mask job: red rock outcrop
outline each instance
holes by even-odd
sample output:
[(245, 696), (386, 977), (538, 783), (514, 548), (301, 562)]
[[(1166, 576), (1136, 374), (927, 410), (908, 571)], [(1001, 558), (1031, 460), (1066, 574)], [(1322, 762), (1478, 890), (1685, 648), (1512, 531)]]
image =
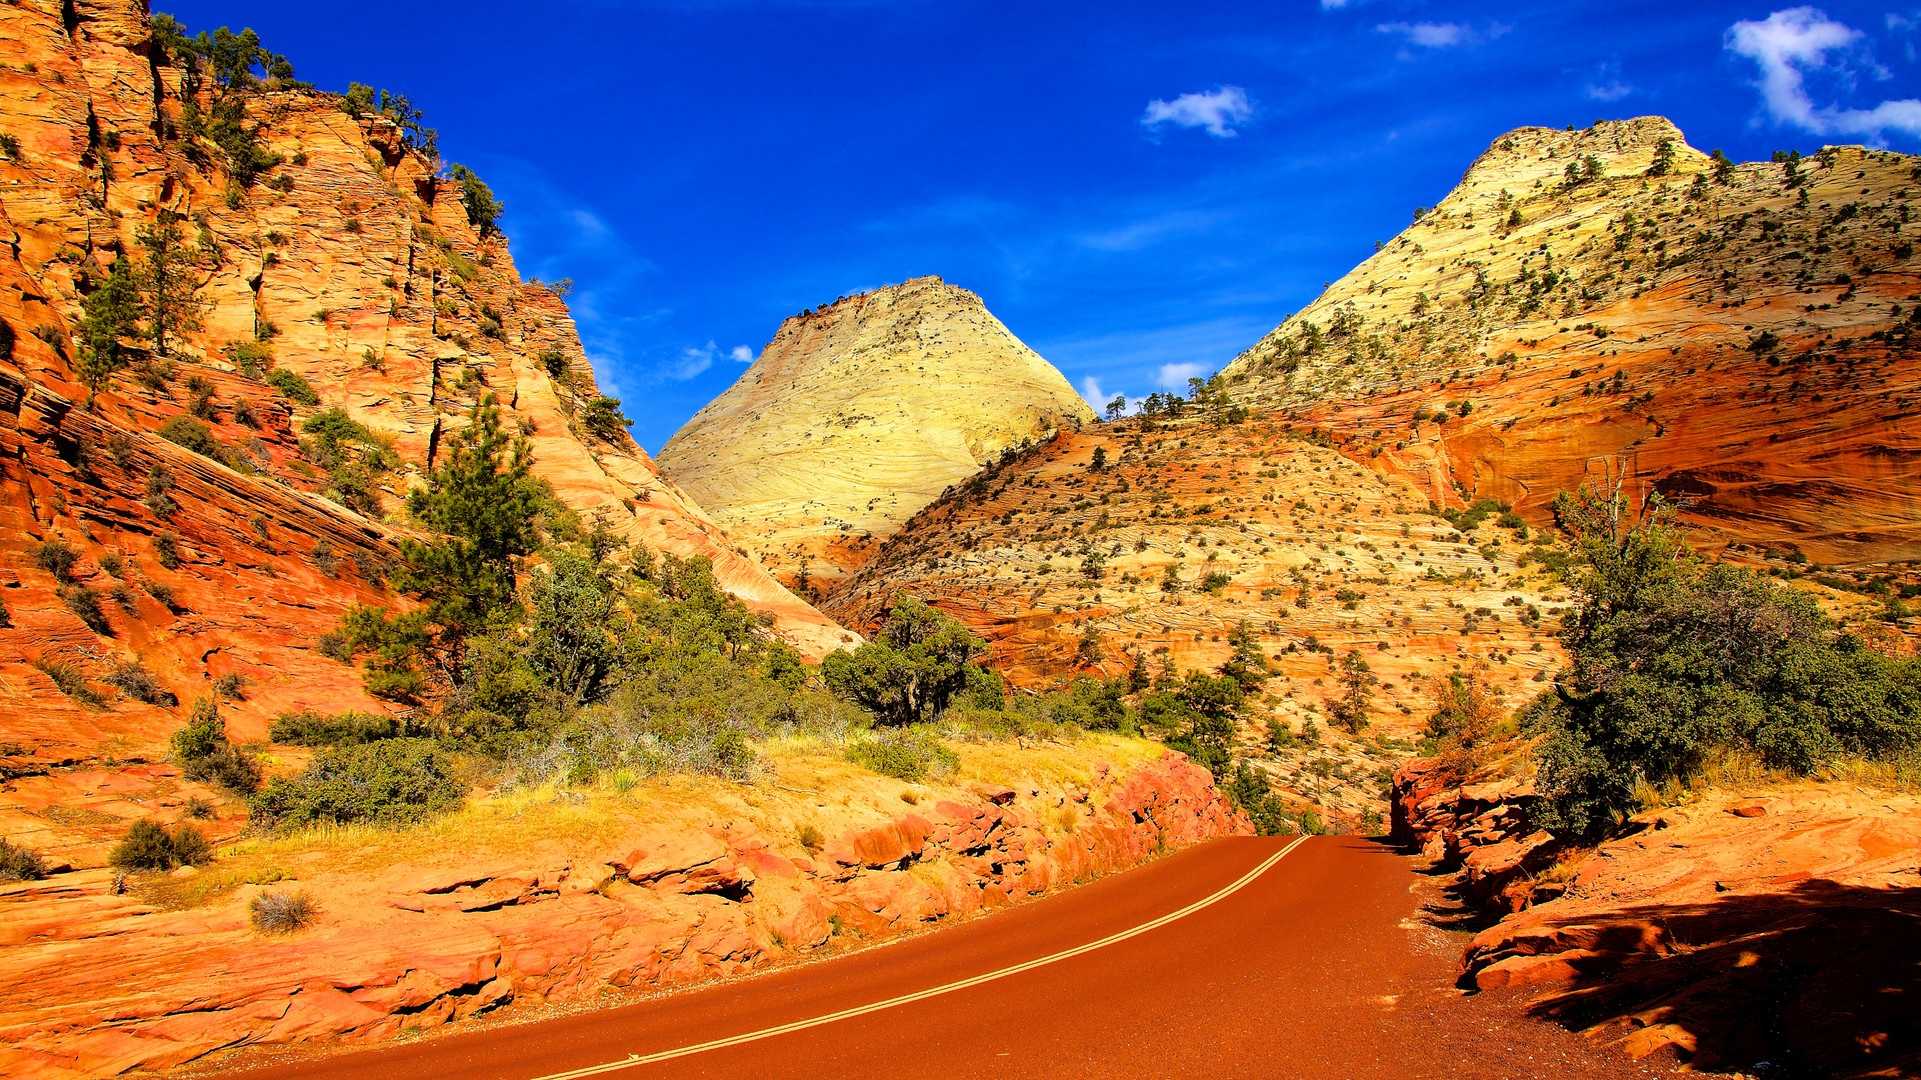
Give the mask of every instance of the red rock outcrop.
[[(395, 603), (381, 581), (406, 530), (401, 502), (483, 394), (496, 395), (508, 424), (532, 438), (537, 473), (567, 508), (653, 550), (712, 559), (717, 578), (811, 656), (856, 639), (771, 580), (621, 432), (607, 438), (582, 425), (582, 411), (599, 395), (565, 304), (552, 288), (520, 280), (502, 237), (473, 225), (460, 192), (385, 116), (348, 116), (337, 97), (270, 81), (238, 94), (262, 149), (283, 159), (245, 187), (222, 167), (219, 147), (189, 132), (185, 109), (210, 110), (213, 90), (152, 41), (144, 4), (131, 0), (79, 0), (67, 5), (27, 4), (0, 8), (0, 129), (19, 145), (0, 159), (0, 322), (0, 538), (0, 740), (41, 763), (93, 756), (116, 738), (120, 757), (150, 756), (172, 721), (166, 711), (116, 696), (98, 682), (117, 662), (138, 659), (183, 702), (227, 673), (246, 677), (247, 698), (222, 705), (237, 737), (264, 735), (266, 718), (289, 708), (372, 708), (351, 669), (319, 657), (312, 644), (353, 603)], [(143, 263), (138, 237), (168, 213), (179, 219), (202, 328), (176, 336), (162, 359), (146, 341), (125, 340), (134, 365), (107, 379), (94, 399), (78, 380), (80, 302), (120, 251)], [(319, 409), (338, 407), (382, 444), (387, 467), (360, 470), (305, 437), (301, 425)], [(30, 660), (68, 664), (111, 703), (100, 710), (63, 694)], [(204, 424), (213, 449), (199, 454), (155, 435), (178, 416)], [(70, 544), (80, 561), (59, 578), (35, 563), (43, 540)], [(86, 587), (105, 604), (98, 633), (62, 600)], [(262, 381), (267, 369), (300, 377), (318, 394), (316, 406)]]
[[(357, 1042), (440, 1026), (509, 1004), (588, 1000), (612, 988), (669, 987), (793, 960), (843, 941), (892, 935), (1011, 903), (1215, 836), (1252, 831), (1199, 767), (1171, 753), (1117, 772), (1095, 762), (1087, 784), (1024, 784), (1018, 789), (940, 785), (906, 813), (857, 812), (815, 851), (796, 842), (791, 820), (777, 833), (737, 817), (701, 826), (692, 815), (665, 820), (626, 810), (591, 839), (543, 841), (367, 872), (292, 870), (299, 880), (263, 885), (230, 881), (209, 906), (170, 910), (111, 892), (109, 871), (79, 871), (0, 888), (0, 1071), (15, 1077), (96, 1076), (179, 1064), (223, 1048), (323, 1040)], [(247, 902), (266, 888), (307, 890), (321, 912), (312, 928), (276, 938), (256, 934), (248, 925)], [(281, 874), (252, 872), (269, 883)]]
[(1443, 868), (1458, 868), (1461, 893), (1501, 919), (1475, 936), (1462, 958), (1463, 982), (1480, 989), (1542, 987), (1528, 1008), (1641, 1058), (1665, 1049), (1703, 1071), (1750, 1070), (1763, 1061), (1797, 1076), (1911, 1076), (1921, 1060), (1913, 1002), (1921, 960), (1921, 799), (1842, 784), (1804, 784), (1746, 794), (1710, 793), (1688, 805), (1648, 811), (1631, 820), (1627, 834), (1589, 849), (1561, 842), (1528, 821), (1534, 793), (1522, 777), (1457, 786), (1442, 762), (1426, 758), (1403, 766), (1395, 778), (1395, 835)]

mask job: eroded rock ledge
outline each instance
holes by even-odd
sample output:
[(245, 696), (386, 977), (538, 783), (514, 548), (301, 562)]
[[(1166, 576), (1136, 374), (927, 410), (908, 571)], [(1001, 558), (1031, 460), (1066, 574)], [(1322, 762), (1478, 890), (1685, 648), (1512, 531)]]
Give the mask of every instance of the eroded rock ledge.
[(1462, 984), (1477, 989), (1540, 987), (1527, 1008), (1638, 1058), (1666, 1050), (1700, 1071), (1753, 1071), (1762, 1062), (1793, 1076), (1912, 1076), (1921, 1070), (1921, 872), (1921, 799), (1836, 781), (1710, 793), (1689, 804), (1647, 811), (1631, 820), (1626, 834), (1591, 848), (1571, 846), (1532, 824), (1536, 792), (1524, 777), (1456, 785), (1438, 760), (1423, 758), (1399, 769), (1394, 782), (1394, 833), (1441, 869), (1456, 871), (1456, 894), (1499, 920), (1476, 935), (1463, 953)]
[(638, 825), (610, 841), (531, 840), (525, 848), (457, 862), (394, 866), (377, 875), (332, 873), (301, 881), (323, 912), (315, 927), (286, 937), (263, 937), (250, 929), (246, 903), (265, 886), (243, 886), (212, 906), (168, 912), (109, 891), (110, 871), (81, 871), (0, 889), (0, 1072), (16, 1077), (95, 1076), (178, 1065), (222, 1048), (324, 1039), (352, 1044), (445, 1025), (513, 1003), (581, 1001), (613, 988), (678, 986), (801, 957), (847, 936), (873, 938), (1015, 902), (1209, 838), (1252, 831), (1201, 769), (1176, 752), (1122, 771), (1095, 764), (1091, 785), (953, 788), (893, 816), (868, 816), (809, 849), (742, 824), (673, 830)]

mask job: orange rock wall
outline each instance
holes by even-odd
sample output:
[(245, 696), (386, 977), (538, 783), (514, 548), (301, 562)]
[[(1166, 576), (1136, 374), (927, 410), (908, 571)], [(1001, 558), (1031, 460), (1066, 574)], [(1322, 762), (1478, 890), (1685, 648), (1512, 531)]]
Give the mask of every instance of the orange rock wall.
[(248, 927), (247, 902), (261, 887), (245, 885), (214, 906), (169, 912), (108, 891), (108, 871), (65, 873), (47, 881), (0, 886), (0, 1071), (15, 1077), (97, 1076), (179, 1064), (223, 1048), (291, 1044), (308, 1040), (363, 1041), (434, 1028), (509, 1004), (590, 1000), (610, 989), (678, 986), (746, 971), (1002, 906), (1216, 836), (1252, 831), (1199, 767), (1171, 753), (1118, 774), (1097, 763), (1091, 786), (954, 789), (890, 816), (855, 822), (814, 851), (737, 822), (705, 828), (638, 824), (596, 847), (552, 841), (455, 864), (399, 865), (377, 875), (320, 873), (302, 881), (322, 912), (315, 928), (282, 938), (262, 937)]
[[(394, 603), (378, 575), (407, 529), (401, 503), (482, 394), (498, 395), (507, 424), (531, 435), (539, 474), (569, 508), (657, 551), (712, 558), (717, 578), (811, 656), (856, 639), (770, 579), (626, 437), (598, 441), (574, 422), (581, 403), (598, 395), (569, 313), (553, 290), (519, 280), (503, 239), (475, 233), (458, 194), (383, 118), (349, 118), (331, 95), (263, 87), (246, 98), (262, 144), (287, 159), (248, 189), (230, 188), (217, 148), (165, 133), (183, 108), (183, 69), (161, 61), (149, 39), (144, 5), (130, 0), (76, 0), (71, 33), (57, 3), (0, 7), (0, 130), (18, 138), (21, 152), (0, 164), (0, 317), (14, 333), (10, 360), (0, 356), (0, 592), (14, 624), (0, 634), (0, 749), (34, 769), (73, 758), (151, 756), (175, 719), (165, 710), (118, 699), (96, 681), (118, 661), (139, 657), (183, 703), (229, 672), (248, 678), (248, 699), (222, 706), (237, 737), (263, 736), (268, 718), (285, 708), (371, 708), (352, 669), (318, 656), (312, 644), (353, 603)], [(204, 328), (173, 344), (171, 383), (148, 386), (130, 369), (111, 377), (87, 412), (73, 335), (84, 290), (164, 210), (177, 214), (196, 259)], [(243, 372), (227, 350), (267, 327), (273, 366), (304, 376), (321, 397), (391, 443), (401, 465), (377, 480), (380, 510), (365, 516), (319, 496), (329, 481), (298, 428), (310, 413)], [(235, 455), (237, 470), (154, 437), (157, 428), (192, 405), (192, 378), (212, 392), (206, 422)], [(125, 580), (128, 604), (105, 603), (111, 633), (94, 634), (61, 603), (59, 590), (77, 583), (108, 594)], [(109, 707), (89, 709), (58, 692), (32, 659), (68, 662), (95, 680)], [(35, 565), (34, 548), (57, 538), (82, 552), (70, 583)], [(174, 512), (157, 513), (141, 503), (156, 466), (172, 473)], [(178, 537), (180, 567), (160, 567), (153, 546), (162, 532)], [(557, 351), (568, 369), (557, 378), (536, 357)], [(146, 580), (172, 590), (171, 607), (147, 595)], [(116, 553), (128, 562), (119, 579), (100, 567)]]

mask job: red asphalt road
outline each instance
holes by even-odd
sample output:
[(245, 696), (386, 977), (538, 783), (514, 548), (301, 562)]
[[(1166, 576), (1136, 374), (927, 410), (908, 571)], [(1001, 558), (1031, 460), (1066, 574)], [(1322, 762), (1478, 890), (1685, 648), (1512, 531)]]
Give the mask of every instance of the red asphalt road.
[[(1447, 999), (1448, 960), (1416, 949), (1402, 924), (1418, 907), (1408, 861), (1378, 843), (1350, 836), (1308, 839), (1242, 889), (1211, 906), (1121, 942), (969, 988), (748, 1043), (599, 1074), (621, 1080), (709, 1077), (844, 1078), (1286, 1077), (1290, 1080), (1599, 1075), (1607, 1072), (1564, 1033), (1512, 1019), (1483, 1031), (1472, 1027), (1475, 1016), (1399, 1008), (1395, 997), (1415, 988), (1429, 1000)], [(1285, 846), (1292, 838), (1233, 838), (1207, 843), (1138, 869), (967, 923), (889, 945), (722, 985), (609, 1009), (232, 1073), (247, 1080), (529, 1080), (813, 1018), (954, 982), (1081, 946), (1171, 913), (1225, 888)]]

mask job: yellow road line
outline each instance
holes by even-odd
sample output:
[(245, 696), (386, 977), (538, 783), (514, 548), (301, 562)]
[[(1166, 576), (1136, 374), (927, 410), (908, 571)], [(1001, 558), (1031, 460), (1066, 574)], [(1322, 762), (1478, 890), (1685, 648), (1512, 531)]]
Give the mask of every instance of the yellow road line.
[(1148, 932), (1209, 907), (1246, 887), (1306, 839), (1302, 835), (1234, 882), (1203, 899), (1138, 926), (1077, 947), (973, 977), (846, 1010), (737, 1035), (646, 1055), (634, 1054), (625, 1059), (537, 1077), (532, 1080), (574, 1080), (761, 1040), (924, 1000), (982, 984), (1079, 956)]

